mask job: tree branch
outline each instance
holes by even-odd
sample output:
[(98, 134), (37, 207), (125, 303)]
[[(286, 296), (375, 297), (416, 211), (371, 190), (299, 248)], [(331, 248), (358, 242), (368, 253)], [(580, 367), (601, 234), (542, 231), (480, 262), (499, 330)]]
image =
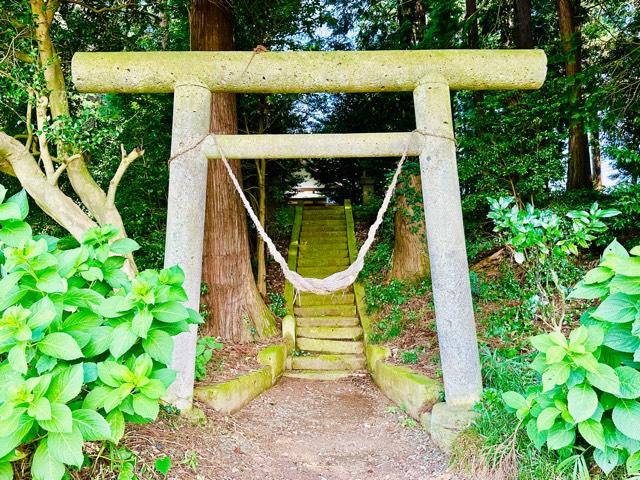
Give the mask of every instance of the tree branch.
[(53, 164), (53, 160), (48, 147), (48, 139), (46, 138), (45, 127), (45, 123), (47, 115), (48, 99), (46, 96), (42, 96), (37, 100), (36, 112), (36, 116), (38, 132), (37, 135), (40, 151), (40, 159), (42, 162), (47, 179), (51, 180), (55, 171)]
[(144, 154), (144, 150), (138, 147), (137, 147), (129, 153), (127, 153), (123, 145), (121, 145), (121, 161), (115, 174), (110, 182), (107, 195), (107, 206), (114, 206), (116, 193), (118, 187), (124, 175), (131, 164), (138, 158)]
[(49, 180), (52, 185), (57, 186), (60, 177), (70, 163), (81, 158), (81, 154), (76, 154), (66, 158), (65, 158), (61, 166), (57, 169)]

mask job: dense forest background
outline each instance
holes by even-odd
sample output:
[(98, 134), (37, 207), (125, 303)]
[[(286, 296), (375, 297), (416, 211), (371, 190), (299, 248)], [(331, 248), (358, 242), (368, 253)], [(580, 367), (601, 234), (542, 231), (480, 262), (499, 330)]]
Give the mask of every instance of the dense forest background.
[[(543, 48), (549, 60), (548, 78), (541, 90), (534, 92), (456, 92), (452, 98), (459, 149), (459, 166), (465, 210), (470, 229), (485, 215), (487, 195), (511, 194), (520, 201), (543, 205), (568, 193), (573, 198), (592, 197), (604, 192), (633, 209), (640, 169), (639, 35), (640, 17), (635, 1), (531, 1), (527, 0), (475, 2), (413, 1), (281, 1), (273, 2), (234, 2), (232, 11), (235, 50), (250, 50), (261, 44), (271, 50), (302, 49)], [(85, 151), (97, 183), (105, 188), (118, 163), (120, 142), (130, 149), (142, 145), (145, 157), (133, 164), (128, 174), (136, 180), (122, 184), (116, 201), (129, 235), (139, 240), (144, 247), (138, 261), (145, 266), (158, 266), (162, 260), (171, 106), (170, 96), (132, 95), (89, 96), (74, 94), (69, 72), (71, 56), (75, 51), (189, 50), (189, 1), (134, 2), (62, 1), (50, 29), (66, 76), (72, 114), (62, 133)], [(238, 129), (248, 132), (347, 132), (411, 130), (413, 126), (411, 95), (358, 95), (238, 96)], [(42, 74), (34, 61), (37, 54), (32, 39), (29, 2), (3, 1), (1, 7), (2, 64), (0, 118), (2, 130), (13, 136), (26, 135), (27, 90)], [(375, 180), (380, 191), (393, 160), (379, 163), (364, 159), (358, 162), (326, 161), (309, 162), (308, 169), (338, 200), (349, 197), (359, 202), (361, 195), (360, 180), (364, 172)], [(272, 217), (294, 182), (289, 165), (271, 161), (266, 176), (269, 213)], [(249, 190), (258, 184), (255, 163), (244, 162), (245, 182)], [(57, 228), (42, 219), (48, 230)]]

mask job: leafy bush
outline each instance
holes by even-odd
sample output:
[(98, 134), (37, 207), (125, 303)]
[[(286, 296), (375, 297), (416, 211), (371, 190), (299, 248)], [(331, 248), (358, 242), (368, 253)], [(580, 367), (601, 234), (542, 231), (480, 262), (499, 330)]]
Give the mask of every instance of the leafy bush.
[(179, 267), (157, 271), (148, 269), (130, 280), (122, 270), (126, 255), (139, 248), (137, 243), (127, 238), (117, 239), (117, 229), (108, 226), (89, 229), (80, 245), (65, 250), (54, 237), (34, 236), (26, 220), (28, 205), (25, 191), (5, 200), (6, 189), (0, 187), (0, 383), (3, 387), (0, 391), (0, 479), (11, 479), (13, 474), (10, 462), (23, 458), (33, 450), (31, 473), (34, 480), (58, 480), (64, 476), (68, 465), (79, 469), (84, 463), (83, 446), (85, 441), (108, 441), (117, 443), (123, 435), (126, 421), (149, 422), (157, 418), (160, 399), (176, 375), (169, 367), (173, 346), (172, 336), (188, 330), (190, 325), (201, 321), (198, 313), (182, 306), (187, 297), (182, 285), (185, 276)]
[(594, 234), (606, 231), (607, 227), (603, 219), (619, 215), (619, 211), (611, 209), (605, 210), (600, 209), (596, 201), (587, 212), (575, 210), (566, 213), (571, 222), (566, 221), (550, 210), (539, 210), (529, 204), (522, 210), (516, 205), (512, 205), (515, 200), (511, 197), (503, 197), (498, 199), (489, 199), (490, 211), (488, 215), (494, 222), (495, 226), (494, 230), (504, 237), (505, 242), (514, 249), (514, 259), (519, 263), (523, 263), (526, 259), (537, 260), (542, 263), (548, 258), (553, 256), (560, 257), (571, 255), (578, 255), (578, 248), (587, 248), (595, 238)]
[(269, 307), (274, 314), (279, 317), (282, 318), (287, 315), (288, 311), (286, 305), (286, 301), (283, 295), (273, 292), (268, 292)]
[(542, 385), (531, 386), (524, 396), (515, 392), (504, 393), (504, 402), (514, 410), (537, 449), (545, 445), (568, 457), (578, 445), (593, 449), (593, 459), (607, 475), (617, 466), (626, 463), (627, 474), (634, 475), (640, 474), (640, 432), (637, 427), (640, 423), (640, 373), (638, 369), (640, 358), (640, 248), (636, 247), (629, 253), (615, 240), (605, 251), (599, 266), (589, 271), (568, 298), (603, 300), (600, 304), (587, 310), (581, 320), (582, 325), (570, 332), (568, 338), (558, 330), (532, 337), (531, 342), (538, 353), (531, 367), (540, 374)]
[(203, 380), (206, 376), (206, 369), (209, 362), (211, 361), (214, 351), (223, 349), (223, 344), (219, 342), (214, 337), (206, 336), (199, 339), (198, 340), (196, 348), (195, 369), (195, 379), (199, 381)]

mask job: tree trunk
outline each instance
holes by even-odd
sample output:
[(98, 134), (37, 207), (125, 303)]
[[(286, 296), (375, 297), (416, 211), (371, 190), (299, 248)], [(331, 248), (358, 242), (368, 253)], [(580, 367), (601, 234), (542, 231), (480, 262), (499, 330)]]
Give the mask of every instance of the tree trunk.
[(400, 185), (401, 189), (411, 188), (416, 193), (409, 196), (405, 195), (398, 196), (397, 207), (394, 219), (394, 243), (393, 262), (390, 277), (396, 279), (406, 281), (414, 281), (426, 277), (429, 273), (429, 260), (426, 248), (426, 237), (425, 224), (423, 212), (416, 208), (417, 199), (422, 195), (420, 176), (416, 175), (409, 175), (408, 185)]
[[(266, 229), (266, 179), (267, 159), (260, 159), (256, 161), (256, 166), (258, 177), (259, 202), (258, 213), (260, 222)], [(257, 288), (264, 299), (267, 294), (266, 277), (266, 260), (265, 243), (261, 236), (257, 233), (257, 261), (258, 265), (257, 274)]]
[(515, 36), (517, 49), (530, 49), (534, 48), (534, 43), (531, 25), (531, 0), (514, 0), (515, 24)]
[[(203, 260), (203, 281), (208, 287), (208, 293), (203, 297), (209, 312), (207, 323), (202, 327), (205, 333), (236, 341), (249, 341), (254, 332), (261, 336), (270, 336), (276, 333), (274, 318), (257, 290), (250, 262), (250, 254), (245, 211), (221, 161), (210, 161), (208, 170), (206, 215)], [(194, 0), (192, 4), (190, 41), (192, 50), (233, 50), (233, 31), (231, 13), (221, 2), (212, 2), (208, 0)], [(238, 133), (235, 94), (214, 94), (212, 99), (211, 132), (216, 133)], [(241, 161), (229, 160), (235, 175), (241, 180)]]
[(601, 171), (601, 155), (600, 134), (599, 127), (595, 127), (591, 133), (591, 140), (592, 156), (591, 154), (592, 162), (592, 168), (593, 176), (592, 180), (595, 190), (602, 190), (603, 187)]
[[(399, 185), (397, 199), (397, 208), (394, 217), (394, 243), (393, 262), (389, 277), (401, 280), (414, 280), (426, 276), (429, 272), (429, 262), (426, 248), (425, 221), (423, 214), (414, 215), (414, 210), (422, 197), (421, 183), (419, 175), (412, 174), (403, 176), (409, 181), (403, 185)], [(421, 0), (412, 0), (399, 3), (398, 12), (398, 17), (400, 24), (410, 19), (412, 27), (405, 39), (407, 46), (415, 45), (421, 41), (423, 36), (426, 22), (425, 10)], [(406, 195), (410, 191), (412, 195)]]
[[(567, 179), (567, 190), (586, 188), (592, 188), (588, 138), (584, 128), (584, 124), (579, 115), (582, 107), (582, 85), (575, 79), (568, 88), (569, 102), (569, 157)], [(579, 0), (557, 0), (557, 7), (559, 22), (560, 38), (565, 58), (566, 77), (574, 77), (581, 71), (581, 47), (580, 32), (581, 28), (578, 15), (580, 8)]]

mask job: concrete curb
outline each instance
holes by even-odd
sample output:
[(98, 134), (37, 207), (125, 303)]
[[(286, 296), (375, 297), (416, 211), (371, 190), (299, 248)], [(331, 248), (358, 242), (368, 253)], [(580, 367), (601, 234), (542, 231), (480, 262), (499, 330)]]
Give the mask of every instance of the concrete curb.
[(213, 385), (197, 387), (194, 392), (195, 399), (203, 402), (215, 410), (224, 413), (233, 413), (244, 407), (252, 400), (268, 389), (275, 385), (284, 372), (287, 353), (287, 348), (283, 343), (263, 348), (257, 355), (259, 361), (264, 367), (256, 371), (245, 374), (228, 381)]

